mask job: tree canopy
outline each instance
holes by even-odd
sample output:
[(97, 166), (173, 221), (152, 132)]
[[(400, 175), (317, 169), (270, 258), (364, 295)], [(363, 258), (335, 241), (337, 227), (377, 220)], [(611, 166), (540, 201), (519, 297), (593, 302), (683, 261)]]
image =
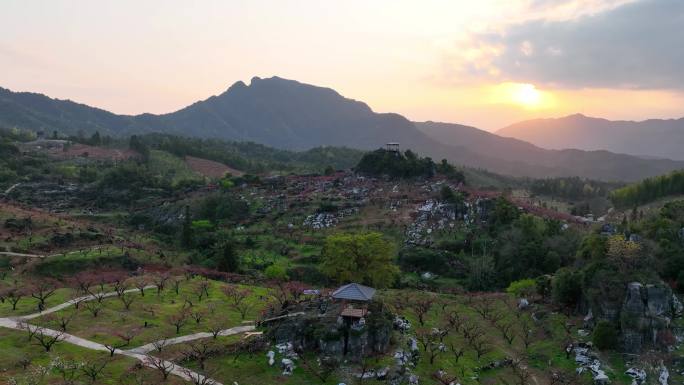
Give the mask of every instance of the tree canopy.
[(352, 281), (379, 288), (388, 287), (393, 283), (400, 270), (394, 263), (395, 246), (383, 238), (382, 234), (375, 232), (359, 234), (337, 234), (327, 237), (322, 252), (320, 269), (324, 274), (337, 283), (346, 283)]

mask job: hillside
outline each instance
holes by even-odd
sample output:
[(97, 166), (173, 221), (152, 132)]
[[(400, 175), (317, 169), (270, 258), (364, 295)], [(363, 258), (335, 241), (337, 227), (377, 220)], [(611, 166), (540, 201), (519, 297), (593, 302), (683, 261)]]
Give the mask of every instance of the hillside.
[(615, 206), (623, 208), (628, 207), (632, 207), (649, 203), (666, 197), (677, 196), (684, 193), (684, 170), (679, 170), (668, 174), (646, 179), (613, 191), (610, 196)]
[(337, 146), (366, 150), (378, 148), (388, 142), (399, 142), (403, 148), (408, 148), (436, 159), (447, 159), (454, 164), (483, 169), (506, 175), (533, 177), (577, 176), (595, 179), (632, 181), (661, 174), (684, 167), (684, 163), (665, 160), (645, 159), (603, 151), (588, 152), (579, 150), (551, 151), (541, 149), (522, 141), (504, 138), (470, 127), (451, 124), (440, 125), (435, 123), (415, 124), (401, 115), (389, 113), (375, 113), (364, 103), (346, 98), (332, 89), (318, 87), (276, 77), (264, 79), (254, 77), (249, 85), (239, 81), (221, 94), (193, 104), (176, 112), (161, 115), (145, 114), (134, 116), (117, 115), (103, 110), (68, 101), (52, 99), (43, 95), (0, 90), (0, 127), (29, 129), (50, 134), (54, 131), (68, 135), (88, 135), (97, 131), (101, 134), (121, 137), (154, 132), (233, 141), (248, 141), (288, 150), (306, 150), (321, 146)]
[(681, 162), (662, 159), (646, 159), (602, 150), (594, 151), (586, 151), (570, 149), (562, 150), (547, 150), (518, 139), (502, 137), (473, 127), (447, 123), (425, 122), (415, 124), (423, 132), (435, 140), (448, 145), (459, 144), (476, 153), (489, 154), (492, 158), (489, 165), (497, 167), (500, 172), (510, 175), (525, 175), (537, 177), (552, 177), (574, 175), (604, 180), (618, 180), (631, 181), (640, 179), (640, 175), (658, 176), (658, 170), (671, 170), (680, 166)]
[(497, 131), (498, 135), (520, 139), (548, 149), (563, 149), (572, 148), (584, 150), (604, 150), (640, 156), (684, 160), (684, 154), (681, 149), (684, 144), (684, 118), (664, 120), (654, 119), (642, 121), (612, 121), (578, 114), (555, 119), (543, 119), (529, 120), (514, 124)]

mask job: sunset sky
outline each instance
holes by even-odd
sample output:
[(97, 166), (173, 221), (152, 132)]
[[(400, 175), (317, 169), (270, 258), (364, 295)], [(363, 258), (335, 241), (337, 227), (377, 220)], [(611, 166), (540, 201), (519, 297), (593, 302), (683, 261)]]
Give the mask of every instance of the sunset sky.
[(34, 91), (99, 107), (118, 113), (170, 112), (223, 91), (236, 81), (275, 75), (335, 89), (345, 96), (367, 102), (377, 112), (398, 112), (411, 119), (455, 122), (493, 130), (522, 119), (579, 113), (613, 119), (678, 118), (684, 116), (684, 3), (680, 0), (519, 0), (409, 1), (387, 0), (304, 1), (260, 0), (231, 1), (143, 0), (2, 0), (0, 8), (0, 86), (17, 91)]

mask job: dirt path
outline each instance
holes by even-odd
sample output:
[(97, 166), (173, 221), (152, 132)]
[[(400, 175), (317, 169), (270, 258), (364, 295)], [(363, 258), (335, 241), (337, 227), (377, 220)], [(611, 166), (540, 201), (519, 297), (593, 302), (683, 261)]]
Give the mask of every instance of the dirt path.
[(114, 246), (111, 244), (103, 244), (101, 245), (97, 245), (80, 250), (74, 250), (53, 254), (48, 255), (42, 254), (18, 253), (14, 252), (0, 252), (0, 255), (4, 256), (15, 257), (37, 258), (40, 259), (51, 258), (66, 255), (83, 252), (90, 252), (96, 250), (103, 249)]
[(21, 184), (22, 183), (17, 183), (11, 186), (7, 189), (4, 191), (4, 195), (6, 195), (8, 194)]
[(41, 259), (46, 257), (45, 255), (31, 254), (20, 253), (10, 252), (0, 252), (0, 255), (4, 256), (15, 257), (37, 258)]
[[(163, 346), (165, 346), (188, 342), (195, 340), (213, 337), (212, 333), (204, 332), (201, 332), (182, 336), (163, 340), (164, 341)], [(244, 333), (254, 331), (255, 327), (252, 325), (247, 325), (243, 326), (239, 326), (223, 330), (219, 332), (218, 336), (226, 336)], [(158, 342), (154, 342), (132, 349), (126, 351), (130, 353), (146, 354), (155, 350), (155, 345)]]
[[(44, 310), (43, 311), (27, 315), (15, 317), (12, 317), (12, 319), (21, 320), (27, 320), (36, 318), (44, 315), (53, 313), (61, 310), (80, 302), (89, 301), (94, 300), (99, 297), (104, 298), (112, 297), (117, 295), (117, 292), (110, 292), (97, 296), (89, 295), (75, 298), (63, 303)], [(124, 291), (124, 293), (130, 293), (140, 291), (137, 289), (129, 289)], [(146, 290), (156, 288), (156, 285), (149, 285), (144, 288)]]

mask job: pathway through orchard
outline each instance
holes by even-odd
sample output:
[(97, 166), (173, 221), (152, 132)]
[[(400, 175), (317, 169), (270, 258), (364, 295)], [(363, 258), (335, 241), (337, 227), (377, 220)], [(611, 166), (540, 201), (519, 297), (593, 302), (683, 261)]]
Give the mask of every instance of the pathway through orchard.
[[(60, 335), (60, 340), (75, 345), (92, 350), (110, 352), (105, 345), (59, 331), (29, 324), (25, 321), (61, 310), (81, 302), (95, 300), (97, 296), (89, 295), (87, 296), (79, 297), (37, 313), (15, 317), (0, 318), (0, 327), (18, 330), (25, 330), (29, 328), (40, 331), (46, 335), (53, 336)], [(166, 367), (172, 367), (171, 373), (188, 381), (205, 384), (223, 385), (219, 382), (205, 377), (198, 373), (171, 362), (162, 360)], [(153, 367), (151, 360), (161, 361), (159, 359), (152, 357), (147, 354), (155, 349), (154, 344), (150, 343), (139, 347), (128, 350), (116, 349), (114, 353), (138, 359), (146, 366)], [(171, 345), (206, 338), (212, 337), (212, 333), (196, 333), (165, 340), (165, 345)], [(225, 336), (249, 332), (256, 328), (252, 325), (244, 325), (222, 330), (218, 335)], [(115, 292), (109, 292), (98, 297), (111, 297), (118, 294)], [(144, 287), (146, 289), (157, 288), (153, 285)], [(139, 289), (130, 289), (125, 292), (135, 292)]]

